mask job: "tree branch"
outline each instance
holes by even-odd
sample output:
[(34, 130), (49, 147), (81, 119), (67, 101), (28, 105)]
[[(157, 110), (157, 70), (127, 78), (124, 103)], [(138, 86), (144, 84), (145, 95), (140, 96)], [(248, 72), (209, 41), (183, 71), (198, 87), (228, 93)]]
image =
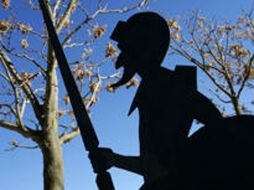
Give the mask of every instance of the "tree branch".
[(143, 0), (137, 4), (133, 6), (128, 8), (118, 9), (112, 9), (108, 10), (107, 7), (107, 5), (103, 7), (102, 9), (100, 5), (98, 9), (92, 14), (89, 16), (86, 12), (86, 18), (71, 31), (70, 32), (63, 41), (62, 44), (64, 44), (70, 40), (72, 36), (80, 30), (84, 25), (89, 23), (92, 19), (96, 18), (99, 14), (117, 13), (125, 13), (135, 9), (139, 7), (146, 6), (144, 5), (148, 4), (149, 0)]
[(64, 22), (68, 19), (69, 19), (73, 10), (73, 8), (77, 2), (76, 0), (70, 0), (70, 1), (65, 12), (61, 17), (58, 22), (56, 28), (56, 32), (59, 33), (62, 29), (64, 25)]
[(238, 99), (239, 98), (241, 94), (241, 93), (243, 90), (246, 84), (246, 83), (248, 80), (250, 76), (252, 68), (252, 66), (254, 59), (254, 54), (253, 54), (250, 59), (247, 65), (247, 73), (245, 73), (243, 81), (239, 90), (237, 94)]
[(199, 68), (203, 70), (216, 86), (217, 87), (227, 95), (227, 96), (231, 97), (231, 94), (219, 84), (213, 76), (202, 67), (202, 63), (201, 63), (196, 59), (194, 58), (186, 52), (185, 51), (183, 52), (172, 46), (171, 47), (175, 52), (184, 57), (191, 62), (198, 66)]
[(73, 129), (70, 133), (66, 134), (65, 133), (60, 136), (59, 137), (60, 143), (63, 144), (69, 142), (73, 139), (80, 134), (80, 131), (78, 127), (77, 127)]
[(26, 138), (30, 138), (35, 140), (37, 137), (37, 135), (39, 131), (37, 131), (33, 130), (26, 126), (22, 127), (18, 126), (17, 124), (13, 124), (13, 123), (2, 120), (0, 120), (0, 128), (2, 128), (10, 130), (16, 132), (20, 134), (24, 137)]
[(8, 151), (12, 151), (18, 148), (27, 149), (31, 150), (32, 149), (36, 149), (40, 147), (37, 145), (33, 146), (23, 145), (20, 144), (15, 141), (13, 141), (9, 143), (12, 147), (8, 149), (5, 150)]
[(1, 61), (3, 65), (4, 64), (14, 78), (17, 83), (20, 84), (22, 89), (31, 103), (32, 106), (34, 111), (37, 118), (41, 125), (43, 123), (42, 118), (42, 107), (39, 102), (37, 98), (33, 92), (31, 88), (27, 82), (24, 82), (16, 70), (13, 64), (10, 59), (7, 55), (6, 53), (1, 50), (0, 51), (0, 63)]
[(26, 60), (32, 63), (37, 67), (38, 67), (40, 71), (41, 71), (43, 76), (45, 77), (46, 70), (45, 72), (45, 70), (34, 58), (30, 57), (26, 54), (19, 54), (14, 52), (13, 50), (9, 49), (0, 41), (1, 45), (6, 52), (10, 54), (19, 58), (25, 59)]

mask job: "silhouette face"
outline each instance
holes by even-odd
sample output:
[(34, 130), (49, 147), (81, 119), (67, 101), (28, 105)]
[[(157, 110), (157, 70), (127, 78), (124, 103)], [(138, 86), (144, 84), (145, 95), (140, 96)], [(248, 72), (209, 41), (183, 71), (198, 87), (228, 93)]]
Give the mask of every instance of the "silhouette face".
[(117, 46), (120, 51), (120, 53), (115, 64), (115, 68), (118, 69), (123, 66), (126, 61), (127, 61), (125, 57), (124, 59), (124, 57), (128, 56), (124, 54), (127, 54), (126, 50), (124, 53), (124, 48), (122, 44), (119, 42), (117, 45)]
[(133, 52), (133, 48), (132, 48), (129, 46), (122, 44), (124, 43), (119, 42), (117, 45), (119, 50), (120, 50), (120, 53), (116, 62), (115, 68), (118, 69), (123, 66), (125, 68), (132, 67), (130, 68), (134, 69), (138, 66), (136, 65), (135, 64), (135, 57), (137, 60), (137, 57), (133, 55), (136, 54)]
[(118, 43), (117, 45), (120, 51), (121, 51), (116, 62), (115, 67), (117, 69), (118, 69), (123, 66), (125, 70), (131, 68), (133, 71), (137, 65), (134, 64), (138, 54), (135, 53), (135, 47), (131, 41), (133, 41), (132, 36), (128, 33), (126, 33), (127, 29), (126, 22), (119, 21), (114, 30), (110, 38)]
[(120, 53), (115, 64), (115, 68), (118, 69), (122, 67), (123, 67), (124, 70), (123, 75), (119, 82), (118, 81), (115, 85), (116, 87), (124, 84), (128, 82), (135, 74), (137, 70), (136, 66), (139, 65), (134, 63), (136, 63), (134, 58), (133, 58), (131, 50), (126, 46), (119, 42), (118, 45), (117, 45), (120, 51)]
[(116, 62), (115, 68), (118, 69), (123, 66), (124, 70), (122, 79), (117, 84), (123, 84), (132, 78), (135, 73), (137, 73), (142, 77), (146, 75), (155, 69), (159, 67), (166, 53), (168, 47), (169, 41), (169, 31), (168, 26), (166, 21), (157, 14), (149, 12), (145, 13), (139, 13), (129, 18), (127, 22), (119, 21), (114, 30), (110, 38), (118, 43), (118, 47), (121, 51), (118, 58)]
[(150, 51), (151, 49), (148, 44), (145, 48), (144, 45), (145, 43), (136, 44), (134, 45), (130, 43), (125, 43), (120, 41), (120, 43), (118, 40), (118, 45), (117, 45), (120, 51), (120, 53), (115, 64), (115, 68), (118, 69), (122, 67), (123, 67), (124, 70), (123, 75), (119, 82), (115, 85), (118, 86), (122, 85), (126, 83), (137, 73), (142, 77), (147, 73), (151, 71), (153, 70), (151, 68), (159, 66), (159, 64), (155, 65), (149, 63), (154, 61), (154, 54)]

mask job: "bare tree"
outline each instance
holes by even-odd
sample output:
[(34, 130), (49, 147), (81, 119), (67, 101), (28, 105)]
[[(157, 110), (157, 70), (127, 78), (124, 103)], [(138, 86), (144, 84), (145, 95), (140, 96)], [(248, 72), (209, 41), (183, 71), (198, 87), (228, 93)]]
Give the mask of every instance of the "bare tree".
[[(2, 0), (3, 9), (5, 9), (6, 17), (0, 19), (0, 58), (1, 68), (0, 73), (1, 79), (0, 127), (17, 133), (34, 142), (34, 146), (28, 146), (20, 144), (16, 141), (11, 142), (12, 148), (39, 148), (42, 152), (44, 164), (44, 190), (60, 190), (64, 189), (64, 178), (62, 152), (62, 145), (76, 137), (79, 133), (79, 129), (75, 124), (72, 111), (69, 105), (69, 97), (66, 95), (61, 96), (59, 93), (59, 84), (57, 76), (57, 64), (45, 27), (38, 31), (32, 26), (36, 23), (28, 23), (15, 17), (16, 12), (13, 10), (9, 0)], [(46, 0), (54, 24), (62, 42), (62, 46), (69, 52), (80, 52), (80, 56), (72, 63), (73, 72), (82, 92), (85, 104), (88, 110), (97, 102), (99, 93), (104, 89), (113, 92), (114, 90), (110, 85), (110, 80), (119, 77), (119, 73), (112, 73), (105, 76), (101, 75), (100, 69), (107, 60), (114, 60), (117, 55), (117, 50), (112, 44), (108, 43), (105, 50), (105, 56), (99, 61), (93, 61), (93, 46), (106, 31), (106, 25), (100, 25), (96, 22), (96, 18), (102, 14), (124, 13), (145, 6), (149, 0), (143, 0), (130, 7), (115, 9), (108, 8), (108, 4), (100, 0), (96, 1), (96, 7), (94, 11), (88, 11), (82, 1), (76, 0)], [(27, 14), (40, 14), (40, 10), (36, 1), (28, 0), (27, 5)], [(127, 86), (128, 87), (138, 84), (134, 78)], [(86, 35), (77, 35), (81, 31), (87, 31)], [(17, 41), (21, 41), (18, 47)]]
[[(243, 12), (241, 16), (233, 23), (226, 21), (219, 22), (215, 20), (208, 20), (199, 12), (194, 13), (187, 19), (182, 22), (180, 19), (170, 19), (168, 23), (172, 33), (172, 40), (171, 47), (174, 53), (186, 59), (200, 68), (215, 86), (211, 91), (221, 103), (219, 104), (223, 107), (231, 104), (235, 114), (238, 115), (245, 113), (249, 113), (248, 106), (242, 102), (242, 97), (244, 97), (244, 90), (253, 89), (254, 79), (253, 71), (254, 52), (252, 51), (254, 31), (253, 8), (250, 12)], [(183, 23), (182, 28), (178, 23)]]

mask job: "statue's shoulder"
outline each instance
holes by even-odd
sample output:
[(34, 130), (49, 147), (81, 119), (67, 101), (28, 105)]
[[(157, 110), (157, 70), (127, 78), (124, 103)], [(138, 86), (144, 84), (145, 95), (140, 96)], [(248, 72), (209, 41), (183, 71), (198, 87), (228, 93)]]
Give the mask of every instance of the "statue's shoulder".
[(174, 71), (162, 67), (154, 72), (152, 77), (148, 77), (150, 78), (141, 82), (135, 95), (129, 111), (129, 115), (140, 105), (149, 103), (144, 101), (145, 100), (149, 100), (151, 99), (150, 103), (155, 102), (156, 96), (158, 100), (159, 99), (164, 99), (164, 97), (173, 97), (177, 96), (179, 99), (182, 95), (184, 97), (191, 93), (191, 91), (196, 90), (197, 86), (196, 67), (192, 66), (176, 66)]
[(175, 69), (175, 72), (174, 72), (177, 79), (179, 80), (185, 85), (189, 88), (194, 89), (192, 90), (197, 90), (197, 68), (194, 66), (183, 66), (177, 65)]
[(181, 65), (177, 65), (175, 68), (175, 70), (172, 70), (162, 67), (156, 73), (154, 77), (154, 83), (160, 83), (169, 84), (176, 83), (181, 86), (184, 85), (188, 86), (196, 90), (197, 88), (197, 68), (194, 66)]

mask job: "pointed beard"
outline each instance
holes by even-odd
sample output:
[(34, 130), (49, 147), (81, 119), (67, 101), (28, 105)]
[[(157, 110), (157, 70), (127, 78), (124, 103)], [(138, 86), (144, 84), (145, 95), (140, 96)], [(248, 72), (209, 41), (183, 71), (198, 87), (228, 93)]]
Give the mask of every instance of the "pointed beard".
[(125, 65), (131, 61), (129, 55), (125, 53), (120, 53), (120, 54), (115, 64), (115, 68), (118, 69), (121, 67), (123, 67), (124, 68), (122, 77), (119, 81), (114, 84), (112, 84), (113, 89), (114, 88), (118, 88), (120, 86), (125, 84), (132, 79), (133, 75), (134, 76), (136, 72), (134, 69), (127, 65)]
[(128, 68), (124, 68), (124, 71), (121, 79), (116, 83), (111, 86), (114, 88), (116, 88), (120, 86), (125, 84), (132, 79), (136, 72), (135, 70)]

